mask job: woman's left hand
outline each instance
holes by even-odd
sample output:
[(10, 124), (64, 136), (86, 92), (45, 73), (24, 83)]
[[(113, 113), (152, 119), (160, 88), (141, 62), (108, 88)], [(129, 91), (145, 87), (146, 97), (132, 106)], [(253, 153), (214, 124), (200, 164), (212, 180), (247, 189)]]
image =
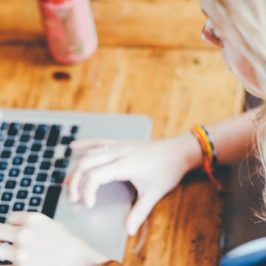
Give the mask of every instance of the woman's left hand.
[(106, 258), (92, 249), (84, 242), (73, 235), (62, 225), (44, 215), (37, 213), (16, 212), (11, 214), (7, 224), (0, 224), (0, 261), (10, 261), (15, 266), (87, 266), (91, 266), (103, 263), (107, 261)]

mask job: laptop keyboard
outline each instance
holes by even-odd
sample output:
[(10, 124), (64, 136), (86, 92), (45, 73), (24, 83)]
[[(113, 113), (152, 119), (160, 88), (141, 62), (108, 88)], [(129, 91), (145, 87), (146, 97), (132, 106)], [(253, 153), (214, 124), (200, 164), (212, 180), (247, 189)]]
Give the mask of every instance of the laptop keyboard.
[(61, 190), (61, 185), (64, 180), (69, 163), (71, 152), (69, 145), (76, 137), (79, 127), (75, 125), (68, 126), (43, 124), (19, 123), (13, 123), (3, 122), (0, 126), (1, 127), (0, 136), (0, 222), (5, 223), (7, 217), (10, 212), (18, 211), (41, 212), (53, 218), (56, 206)]

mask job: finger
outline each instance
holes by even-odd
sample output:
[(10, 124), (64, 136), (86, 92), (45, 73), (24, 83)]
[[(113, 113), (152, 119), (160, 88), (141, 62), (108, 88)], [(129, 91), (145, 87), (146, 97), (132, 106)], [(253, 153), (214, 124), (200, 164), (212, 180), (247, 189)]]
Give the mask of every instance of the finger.
[(90, 152), (103, 151), (116, 147), (120, 147), (132, 145), (141, 144), (142, 142), (134, 140), (118, 140), (120, 141), (115, 140), (101, 139), (99, 140), (95, 140), (77, 141), (73, 141), (70, 145), (74, 153), (75, 152), (80, 152), (87, 151), (89, 150)]
[(18, 228), (14, 226), (7, 224), (0, 224), (0, 240), (6, 242), (14, 243), (16, 240), (17, 235), (18, 231)]
[(100, 186), (99, 182), (97, 182), (93, 179), (89, 178), (87, 181), (83, 191), (83, 200), (85, 204), (86, 207), (90, 209), (91, 208), (93, 208), (96, 202), (96, 198), (97, 192)]
[(129, 235), (134, 236), (137, 232), (139, 228), (143, 223), (146, 219), (157, 202), (160, 198), (159, 196), (158, 196), (154, 193), (150, 192), (146, 192), (143, 196), (140, 197), (134, 206), (129, 215), (127, 221), (127, 230), (129, 234)]
[(123, 151), (119, 149), (119, 151), (106, 152), (105, 154), (97, 155), (99, 156), (87, 157), (83, 158), (72, 171), (71, 171), (64, 184), (69, 185), (69, 192), (70, 200), (73, 202), (77, 202), (80, 198), (80, 196), (79, 189), (82, 182), (82, 179), (87, 177), (88, 172), (93, 168), (95, 168), (105, 164), (110, 163), (124, 155)]
[(88, 178), (84, 187), (83, 192), (83, 197), (85, 204), (88, 208), (92, 208), (95, 205), (96, 201), (96, 197), (98, 189), (103, 185), (114, 181), (119, 181), (126, 180), (127, 172), (123, 169), (125, 169), (119, 161), (112, 164), (103, 166), (91, 171), (87, 173), (88, 177)]
[(89, 178), (87, 181), (83, 191), (83, 200), (87, 208), (93, 208), (96, 202), (96, 198), (98, 189), (103, 185), (111, 182), (112, 181), (115, 179), (106, 177), (104, 178)]
[(28, 220), (30, 216), (31, 214), (32, 216), (32, 213), (26, 212), (13, 212), (13, 214), (12, 212), (8, 218), (8, 224), (10, 224), (16, 226), (21, 226), (25, 224)]
[(5, 244), (0, 244), (0, 260), (3, 261), (7, 261), (14, 262), (15, 258), (15, 249), (14, 245), (9, 245), (11, 244), (3, 243)]
[(112, 145), (117, 141), (105, 139), (95, 139), (93, 140), (75, 141), (73, 141), (70, 145), (73, 150), (82, 149), (80, 150), (91, 148), (99, 148), (99, 147)]
[(101, 154), (107, 152), (112, 148), (114, 148), (115, 147), (105, 146), (100, 146), (102, 147), (88, 148), (72, 149), (73, 155), (74, 158), (78, 158), (88, 156), (96, 155)]
[(64, 184), (69, 186), (68, 191), (70, 201), (75, 202), (77, 202), (78, 201), (80, 197), (78, 191), (79, 185), (83, 176), (83, 173), (85, 169), (85, 165), (86, 163), (85, 159), (81, 159), (76, 165), (76, 166), (71, 169), (69, 174), (65, 180)]

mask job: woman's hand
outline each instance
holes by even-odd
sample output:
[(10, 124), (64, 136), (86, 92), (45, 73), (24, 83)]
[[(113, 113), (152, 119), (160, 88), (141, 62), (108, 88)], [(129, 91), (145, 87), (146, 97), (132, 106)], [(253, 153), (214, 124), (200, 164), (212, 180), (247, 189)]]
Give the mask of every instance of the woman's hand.
[[(5, 261), (3, 260), (11, 261), (12, 265), (19, 266), (87, 266), (91, 266), (102, 263), (108, 260), (93, 250), (84, 242), (80, 240), (67, 231), (68, 230), (55, 221), (41, 214), (36, 213), (16, 212), (10, 216), (7, 224), (0, 224), (0, 260)], [(2, 242), (9, 242), (10, 244)]]
[(188, 133), (174, 139), (148, 142), (136, 142), (103, 140), (75, 142), (72, 145), (73, 152), (82, 154), (76, 165), (72, 170), (65, 183), (69, 185), (70, 201), (75, 202), (83, 200), (89, 209), (94, 206), (96, 199), (96, 193), (101, 185), (114, 181), (130, 181), (135, 187), (138, 193), (138, 200), (128, 216), (127, 225), (127, 230), (130, 235), (135, 235), (138, 229), (147, 217), (155, 205), (160, 199), (177, 185), (185, 174), (190, 170), (200, 165), (201, 161), (201, 150), (198, 143), (192, 134)]

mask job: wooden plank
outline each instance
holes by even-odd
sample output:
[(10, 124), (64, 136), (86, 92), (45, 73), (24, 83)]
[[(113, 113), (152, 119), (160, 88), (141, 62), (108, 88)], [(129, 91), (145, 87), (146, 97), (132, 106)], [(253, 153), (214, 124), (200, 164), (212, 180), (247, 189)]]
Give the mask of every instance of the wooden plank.
[[(205, 19), (201, 13), (199, 6), (198, 1), (174, 0), (156, 0), (152, 1), (136, 0), (93, 0), (92, 5), (97, 26), (98, 33), (101, 45), (136, 46), (185, 47), (207, 47), (200, 39), (200, 32)], [(7, 5), (5, 1), (0, 1), (0, 16), (1, 20), (0, 27), (0, 43), (44, 43), (41, 22), (39, 16), (38, 1), (34, 0), (27, 0), (27, 4), (23, 1), (13, 1)]]
[[(69, 66), (60, 66), (53, 64), (46, 51), (42, 48), (30, 47), (21, 47), (15, 48), (1, 47), (0, 60), (0, 80), (1, 84), (0, 97), (0, 106), (22, 107), (52, 109), (71, 109), (101, 112), (105, 111), (110, 112), (141, 113), (149, 115), (154, 120), (154, 137), (168, 137), (190, 128), (195, 122), (210, 123), (226, 118), (238, 112), (242, 105), (242, 90), (236, 88), (236, 81), (226, 68), (218, 52), (212, 51), (185, 51), (142, 49), (103, 48), (90, 60), (81, 64)], [(70, 79), (57, 81), (52, 76), (57, 71), (63, 71), (69, 73)]]

